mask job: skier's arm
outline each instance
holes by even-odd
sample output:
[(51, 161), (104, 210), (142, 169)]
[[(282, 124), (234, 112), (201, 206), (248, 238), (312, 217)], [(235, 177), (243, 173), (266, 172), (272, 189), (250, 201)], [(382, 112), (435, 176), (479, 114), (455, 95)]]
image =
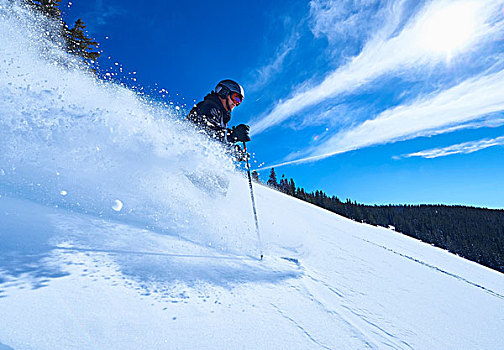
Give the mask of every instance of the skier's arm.
[(228, 132), (226, 128), (220, 125), (221, 116), (219, 110), (215, 107), (210, 104), (203, 103), (199, 108), (197, 112), (196, 110), (197, 115), (196, 119), (199, 126), (206, 132), (208, 136), (214, 139), (221, 141), (226, 141)]

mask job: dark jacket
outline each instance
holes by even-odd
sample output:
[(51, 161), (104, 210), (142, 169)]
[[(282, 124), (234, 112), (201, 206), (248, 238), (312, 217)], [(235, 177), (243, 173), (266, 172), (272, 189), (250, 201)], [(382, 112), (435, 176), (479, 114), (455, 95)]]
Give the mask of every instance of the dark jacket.
[(231, 118), (231, 113), (225, 109), (218, 96), (215, 92), (213, 92), (205, 96), (203, 101), (200, 102), (192, 108), (187, 117), (193, 123), (210, 137), (226, 144), (231, 143), (228, 139), (229, 133), (227, 126)]

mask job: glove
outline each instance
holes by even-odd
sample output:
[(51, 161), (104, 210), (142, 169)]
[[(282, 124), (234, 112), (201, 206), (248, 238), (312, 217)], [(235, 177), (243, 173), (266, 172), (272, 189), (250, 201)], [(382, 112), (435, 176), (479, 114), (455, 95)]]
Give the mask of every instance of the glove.
[(249, 131), (250, 127), (247, 125), (243, 124), (239, 124), (231, 129), (229, 134), (228, 139), (231, 142), (247, 142), (251, 140), (249, 135)]

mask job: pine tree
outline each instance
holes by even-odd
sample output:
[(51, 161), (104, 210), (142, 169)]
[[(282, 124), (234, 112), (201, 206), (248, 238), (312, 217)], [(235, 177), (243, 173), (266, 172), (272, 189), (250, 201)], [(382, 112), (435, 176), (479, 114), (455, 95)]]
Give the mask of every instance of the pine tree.
[(288, 185), (288, 194), (292, 196), (295, 196), (296, 192), (296, 187), (293, 179), (291, 178)]
[(33, 8), (41, 12), (48, 17), (52, 19), (61, 20), (61, 11), (59, 7), (61, 0), (25, 0), (25, 2)]
[(282, 177), (279, 184), (279, 188), (281, 192), (287, 193), (287, 180), (285, 178), (285, 174), (282, 174)]
[(271, 169), (268, 181), (267, 180), (267, 185), (274, 188), (278, 188), (278, 184), (276, 176), (274, 169), (275, 168), (271, 168)]
[(51, 19), (59, 26), (59, 33), (55, 34), (52, 33), (48, 35), (50, 40), (59, 44), (62, 36), (66, 50), (66, 51), (83, 59), (86, 64), (89, 64), (96, 60), (100, 55), (100, 53), (97, 49), (99, 44), (85, 34), (85, 30), (86, 26), (82, 20), (83, 19), (78, 19), (74, 24), (73, 28), (69, 28), (62, 18), (62, 13), (59, 7), (61, 0), (23, 0), (27, 5)]
[(67, 51), (80, 57), (83, 58), (86, 63), (91, 63), (97, 59), (100, 55), (100, 53), (94, 50), (98, 48), (98, 43), (92, 39), (87, 36), (84, 31), (86, 26), (82, 20), (78, 19), (75, 23), (73, 28), (69, 29), (66, 29), (65, 34), (67, 45)]

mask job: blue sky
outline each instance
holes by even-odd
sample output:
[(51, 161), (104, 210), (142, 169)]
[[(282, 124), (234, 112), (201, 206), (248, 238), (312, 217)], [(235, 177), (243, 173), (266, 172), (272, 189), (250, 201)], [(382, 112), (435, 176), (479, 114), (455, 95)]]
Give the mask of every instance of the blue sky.
[(80, 17), (88, 24), (89, 34), (96, 38), (104, 52), (100, 62), (102, 68), (119, 72), (119, 78), (187, 111), (222, 79), (233, 78), (245, 87), (245, 101), (233, 111), (232, 124), (249, 123), (253, 135), (248, 149), (254, 153), (253, 167), (259, 170), (263, 180), (267, 179), (270, 167), (274, 166), (278, 176), (284, 174), (309, 191), (321, 188), (328, 194), (369, 204), (408, 203), (428, 203), (458, 204), (504, 208), (504, 2), (495, 0), (381, 1), (371, 0), (258, 1), (225, 3), (202, 1), (151, 1), (145, 4), (127, 0), (76, 0), (68, 7), (68, 1), (62, 1), (68, 21)]

